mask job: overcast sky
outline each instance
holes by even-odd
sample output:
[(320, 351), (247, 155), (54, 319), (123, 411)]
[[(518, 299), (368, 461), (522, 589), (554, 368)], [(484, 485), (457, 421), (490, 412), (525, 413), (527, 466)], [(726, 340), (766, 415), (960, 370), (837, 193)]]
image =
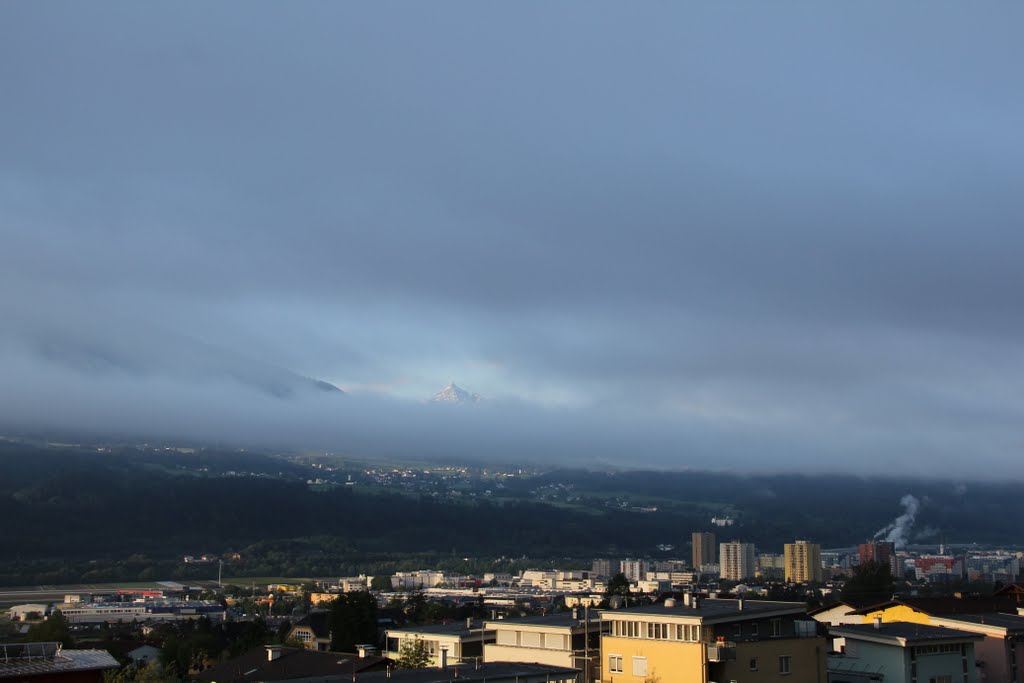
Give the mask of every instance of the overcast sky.
[[(749, 3), (33, 2), (0, 2), (0, 410), (8, 424), (138, 429), (367, 451), (540, 458), (765, 470), (822, 469), (960, 476), (1019, 476), (1024, 432), (1024, 77), (1024, 6), (1018, 3)], [(335, 383), (351, 395), (273, 398), (236, 379), (254, 368), (280, 368)], [(439, 412), (421, 401), (451, 380), (490, 399), (473, 410)]]

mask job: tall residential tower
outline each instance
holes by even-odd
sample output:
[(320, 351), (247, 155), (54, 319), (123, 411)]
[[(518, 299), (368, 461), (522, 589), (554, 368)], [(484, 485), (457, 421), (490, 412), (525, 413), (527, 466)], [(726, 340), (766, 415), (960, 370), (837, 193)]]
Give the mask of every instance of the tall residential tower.
[(717, 564), (715, 540), (715, 534), (708, 532), (694, 532), (692, 535), (692, 556), (693, 560), (692, 565), (694, 569), (699, 571), (704, 565), (712, 565)]

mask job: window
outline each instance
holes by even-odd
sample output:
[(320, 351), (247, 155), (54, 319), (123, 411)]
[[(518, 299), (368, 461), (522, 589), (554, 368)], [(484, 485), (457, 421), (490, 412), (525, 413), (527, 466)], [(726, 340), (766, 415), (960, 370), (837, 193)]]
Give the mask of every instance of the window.
[(771, 631), (770, 632), (771, 637), (782, 637), (782, 619), (772, 619), (770, 622)]
[(750, 635), (753, 637), (759, 637), (759, 625), (756, 623), (750, 623)]
[(609, 655), (608, 660), (608, 668), (610, 673), (623, 673), (623, 655)]
[(934, 676), (929, 679), (929, 683), (952, 683), (952, 675), (942, 675), (938, 676)]
[(791, 656), (785, 655), (783, 656), (779, 656), (778, 660), (779, 662), (779, 674), (791, 674)]
[(951, 644), (940, 644), (938, 645), (918, 646), (914, 648), (914, 652), (918, 655), (944, 654), (947, 653), (960, 653), (960, 646)]
[(632, 676), (646, 676), (648, 671), (647, 661), (647, 657), (632, 657)]
[(645, 625), (647, 626), (646, 633), (647, 633), (646, 637), (650, 639), (668, 639), (668, 624), (650, 622)]
[(742, 636), (742, 623), (735, 623), (733, 630), (733, 637), (738, 638)]
[(754, 672), (758, 671), (758, 658), (755, 657), (750, 659), (749, 664), (749, 670)]

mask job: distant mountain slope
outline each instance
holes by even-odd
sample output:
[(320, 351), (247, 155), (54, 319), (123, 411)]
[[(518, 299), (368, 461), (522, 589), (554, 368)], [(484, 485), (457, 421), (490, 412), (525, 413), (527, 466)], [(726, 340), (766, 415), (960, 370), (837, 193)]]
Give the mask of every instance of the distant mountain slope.
[(248, 357), (244, 352), (205, 343), (186, 335), (171, 331), (147, 329), (112, 330), (107, 334), (50, 327), (32, 331), (21, 340), (29, 355), (46, 364), (91, 377), (124, 376), (136, 379), (165, 378), (195, 383), (228, 381), (272, 397), (284, 399), (304, 394), (327, 393), (344, 394), (342, 390), (330, 383), (302, 375), (278, 366)]

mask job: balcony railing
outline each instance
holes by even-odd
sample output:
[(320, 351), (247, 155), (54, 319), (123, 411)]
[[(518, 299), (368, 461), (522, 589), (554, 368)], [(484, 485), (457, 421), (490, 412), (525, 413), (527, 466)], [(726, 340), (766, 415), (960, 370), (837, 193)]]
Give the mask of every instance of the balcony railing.
[(717, 662), (732, 661), (736, 659), (736, 643), (725, 641), (719, 641), (714, 643), (708, 643), (706, 646), (708, 662)]

